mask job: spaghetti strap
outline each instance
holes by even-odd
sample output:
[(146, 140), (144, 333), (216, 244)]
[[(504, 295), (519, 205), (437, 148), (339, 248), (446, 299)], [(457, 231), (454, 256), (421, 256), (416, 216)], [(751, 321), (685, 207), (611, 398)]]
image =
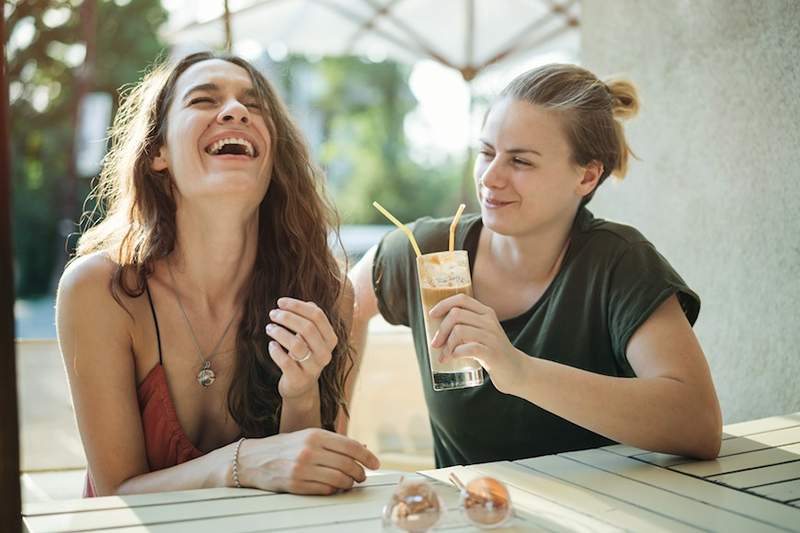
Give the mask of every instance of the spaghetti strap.
[(155, 326), (157, 338), (158, 346), (159, 360), (159, 364), (163, 365), (160, 332), (155, 309), (154, 306), (149, 288), (149, 286), (145, 281), (145, 287)]

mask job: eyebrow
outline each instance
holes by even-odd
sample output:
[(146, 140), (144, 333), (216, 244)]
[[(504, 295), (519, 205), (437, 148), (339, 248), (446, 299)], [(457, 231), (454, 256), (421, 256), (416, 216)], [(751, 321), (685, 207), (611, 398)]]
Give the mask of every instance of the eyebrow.
[[(184, 101), (192, 94), (196, 92), (220, 92), (220, 87), (213, 83), (205, 83), (203, 84), (196, 85), (187, 90), (183, 97)], [(248, 88), (243, 92), (243, 96), (253, 98), (257, 98), (257, 91), (253, 88)]]
[[(511, 154), (531, 153), (535, 154), (541, 157), (543, 155), (539, 151), (529, 148), (517, 147), (519, 148), (512, 148), (504, 151)], [(480, 142), (488, 147), (494, 149), (494, 147), (488, 142), (482, 139), (481, 138)]]

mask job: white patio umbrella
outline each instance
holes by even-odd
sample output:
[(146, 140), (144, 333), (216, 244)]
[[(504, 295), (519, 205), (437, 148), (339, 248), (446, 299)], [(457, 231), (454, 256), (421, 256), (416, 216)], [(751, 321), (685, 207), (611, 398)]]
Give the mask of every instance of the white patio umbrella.
[[(208, 0), (204, 9), (196, 4), (189, 18), (182, 9), (183, 20), (174, 21), (164, 32), (165, 39), (180, 51), (214, 48), (232, 48), (245, 44), (265, 49), (275, 59), (293, 53), (319, 57), (328, 56), (359, 55), (377, 61), (388, 58), (412, 64), (422, 60), (431, 60), (459, 72), (467, 84), (470, 95), (469, 119), (472, 115), (472, 80), (493, 66), (535, 53), (567, 49), (574, 55), (577, 51), (579, 6), (577, 0)], [(465, 166), (460, 195), (465, 202), (469, 199), (471, 155), (469, 147), (465, 146)]]
[(547, 47), (553, 49), (577, 39), (578, 5), (575, 0), (242, 0), (228, 9), (228, 0), (218, 0), (216, 5), (219, 16), (200, 21), (204, 11), (194, 8), (195, 20), (185, 20), (166, 30), (164, 36), (172, 45), (184, 48), (223, 48), (226, 43), (253, 42), (268, 50), (319, 56), (363, 55), (373, 59), (389, 58), (407, 62), (430, 59), (459, 72), (469, 82), (488, 67), (513, 57)]

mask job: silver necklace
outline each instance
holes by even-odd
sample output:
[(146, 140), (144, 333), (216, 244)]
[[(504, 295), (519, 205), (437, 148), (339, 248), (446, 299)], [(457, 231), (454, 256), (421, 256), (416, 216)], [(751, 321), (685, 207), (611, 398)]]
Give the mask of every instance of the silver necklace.
[(197, 349), (201, 367), (197, 374), (196, 378), (198, 382), (202, 387), (206, 388), (213, 384), (216, 378), (216, 374), (211, 367), (211, 359), (219, 353), (218, 350), (226, 336), (237, 314), (234, 313), (224, 330), (219, 340), (207, 357), (204, 357), (196, 335), (177, 291), (176, 286), (176, 280), (169, 261), (166, 261), (172, 284), (171, 288), (176, 300), (185, 320), (194, 343)]

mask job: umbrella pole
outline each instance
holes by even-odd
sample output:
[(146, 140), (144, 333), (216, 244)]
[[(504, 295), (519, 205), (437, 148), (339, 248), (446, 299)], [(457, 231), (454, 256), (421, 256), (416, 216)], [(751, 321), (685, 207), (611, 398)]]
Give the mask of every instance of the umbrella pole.
[(226, 53), (230, 54), (232, 50), (232, 41), (231, 14), (228, 0), (224, 0), (224, 16), (223, 16), (225, 36), (225, 41), (224, 48)]

